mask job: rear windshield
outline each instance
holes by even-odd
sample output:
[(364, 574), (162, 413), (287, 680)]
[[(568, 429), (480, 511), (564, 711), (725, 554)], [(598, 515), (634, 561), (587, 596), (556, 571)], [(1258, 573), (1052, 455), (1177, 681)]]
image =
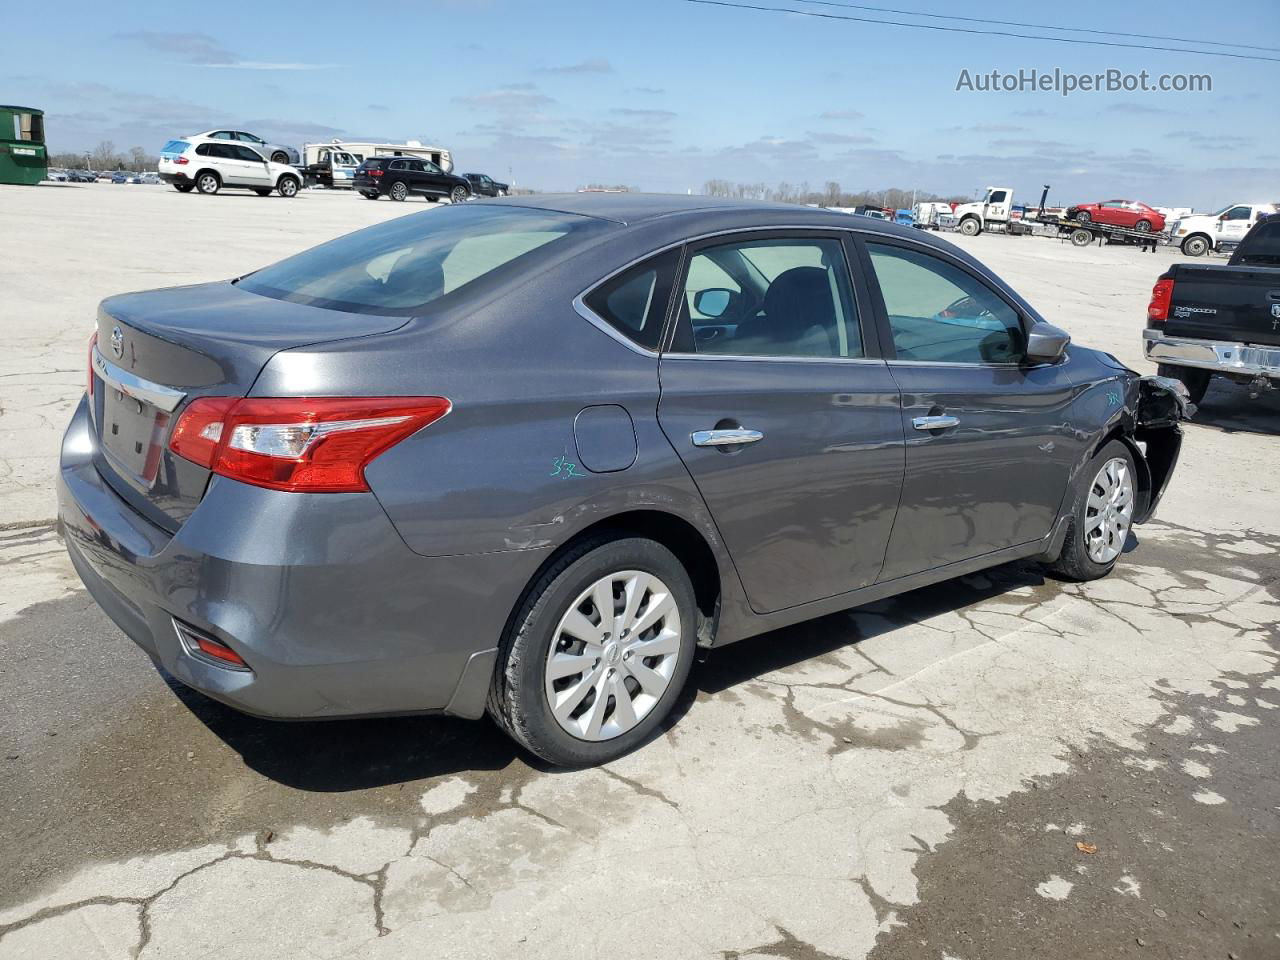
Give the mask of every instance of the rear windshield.
[(238, 285), (250, 292), (278, 299), (351, 312), (406, 315), (498, 269), (513, 266), (536, 251), (554, 244), (567, 236), (601, 228), (605, 223), (590, 217), (518, 207), (501, 207), (467, 204), (406, 216), (344, 236), (242, 278)]
[(1237, 265), (1272, 266), (1280, 266), (1280, 216), (1267, 220), (1255, 227), (1252, 233), (1243, 240), (1231, 262)]
[(381, 168), (384, 164), (384, 160), (376, 158), (370, 158), (370, 159), (363, 161), (363, 166), (367, 168)]
[(189, 148), (190, 144), (188, 142), (180, 140), (169, 140), (161, 149), (161, 154), (180, 154)]

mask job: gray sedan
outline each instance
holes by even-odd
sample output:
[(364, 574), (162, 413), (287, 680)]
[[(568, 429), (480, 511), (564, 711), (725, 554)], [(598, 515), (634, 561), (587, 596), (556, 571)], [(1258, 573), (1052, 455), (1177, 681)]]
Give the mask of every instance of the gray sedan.
[(429, 712), (493, 718), (527, 749), (555, 764), (603, 763), (651, 738), (677, 699), (698, 651), (1009, 561), (1034, 557), (1067, 579), (1104, 577), (1159, 502), (1177, 460), (1187, 402), (1177, 382), (1139, 376), (1108, 355), (1073, 344), (972, 256), (910, 228), (806, 208), (677, 197), (584, 194), (484, 201), (413, 215), (353, 233), (236, 280), (112, 297), (101, 304), (87, 390), (65, 435), (59, 474), (60, 521), (74, 566), (99, 604), (172, 677), (252, 715), (298, 718)]

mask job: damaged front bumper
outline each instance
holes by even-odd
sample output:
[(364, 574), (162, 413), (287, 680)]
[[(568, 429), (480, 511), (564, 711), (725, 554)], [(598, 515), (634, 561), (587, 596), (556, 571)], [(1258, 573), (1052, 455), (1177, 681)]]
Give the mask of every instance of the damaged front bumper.
[(1144, 376), (1139, 379), (1139, 394), (1134, 439), (1142, 447), (1144, 464), (1147, 475), (1147, 501), (1134, 522), (1144, 522), (1152, 517), (1162, 498), (1178, 461), (1183, 437), (1180, 423), (1192, 418), (1197, 408), (1190, 401), (1188, 390), (1182, 382), (1172, 378), (1157, 376)]

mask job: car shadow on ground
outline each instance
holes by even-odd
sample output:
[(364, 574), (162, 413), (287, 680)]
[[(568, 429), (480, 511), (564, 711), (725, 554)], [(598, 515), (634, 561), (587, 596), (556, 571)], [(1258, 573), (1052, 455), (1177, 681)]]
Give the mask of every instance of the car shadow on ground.
[[(437, 715), (325, 721), (275, 721), (247, 716), (208, 698), (165, 675), (166, 682), (196, 718), (240, 756), (249, 768), (272, 780), (303, 791), (342, 792), (374, 788), (472, 771), (501, 770), (516, 762), (543, 772), (558, 772), (515, 745), (487, 718), (475, 722)], [(1023, 561), (913, 591), (866, 607), (875, 617), (857, 617), (846, 611), (753, 637), (710, 652), (694, 665), (692, 677), (656, 737), (674, 728), (699, 699), (715, 695), (735, 686), (938, 615), (959, 610), (1022, 587), (1044, 587), (1048, 582), (1041, 566)]]
[(1280, 436), (1280, 390), (1263, 391), (1255, 398), (1251, 398), (1248, 386), (1216, 377), (1212, 381), (1190, 424), (1219, 430), (1226, 433), (1255, 433), (1265, 435)]

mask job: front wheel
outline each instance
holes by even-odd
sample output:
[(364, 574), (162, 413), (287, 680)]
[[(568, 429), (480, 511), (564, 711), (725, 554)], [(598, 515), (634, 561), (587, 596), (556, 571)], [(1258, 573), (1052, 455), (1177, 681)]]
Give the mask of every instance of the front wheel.
[(1091, 216), (1089, 212), (1084, 210), (1076, 212), (1075, 218), (1078, 222), (1087, 223), (1091, 221)]
[(1181, 249), (1183, 254), (1192, 257), (1197, 257), (1205, 255), (1209, 249), (1209, 243), (1207, 239), (1201, 236), (1193, 236), (1186, 239), (1182, 244)]
[(277, 185), (277, 189), (281, 197), (292, 198), (296, 196), (299, 190), (299, 183), (297, 179), (293, 177), (286, 176), (281, 178)]
[(972, 237), (977, 235), (981, 229), (981, 224), (977, 218), (965, 218), (960, 225), (960, 231), (963, 235)]
[(1161, 363), (1157, 370), (1158, 375), (1181, 381), (1188, 390), (1190, 402), (1199, 405), (1204, 398), (1212, 378), (1211, 371), (1201, 369)]
[(451, 203), (460, 203), (464, 202), (469, 198), (470, 194), (466, 187), (458, 186), (451, 191), (450, 198)]
[(1123, 441), (1111, 440), (1099, 451), (1082, 472), (1062, 552), (1052, 566), (1053, 571), (1067, 579), (1081, 581), (1098, 579), (1109, 574), (1124, 548), (1132, 523), (1137, 501), (1136, 471), (1132, 454)]
[(607, 763), (647, 741), (669, 713), (689, 674), (694, 653), (698, 614), (691, 581), (682, 563), (664, 545), (642, 538), (588, 541), (571, 550), (537, 579), (527, 594), (504, 636), (489, 696), (488, 712), (515, 740), (543, 759), (558, 766), (581, 767)]

